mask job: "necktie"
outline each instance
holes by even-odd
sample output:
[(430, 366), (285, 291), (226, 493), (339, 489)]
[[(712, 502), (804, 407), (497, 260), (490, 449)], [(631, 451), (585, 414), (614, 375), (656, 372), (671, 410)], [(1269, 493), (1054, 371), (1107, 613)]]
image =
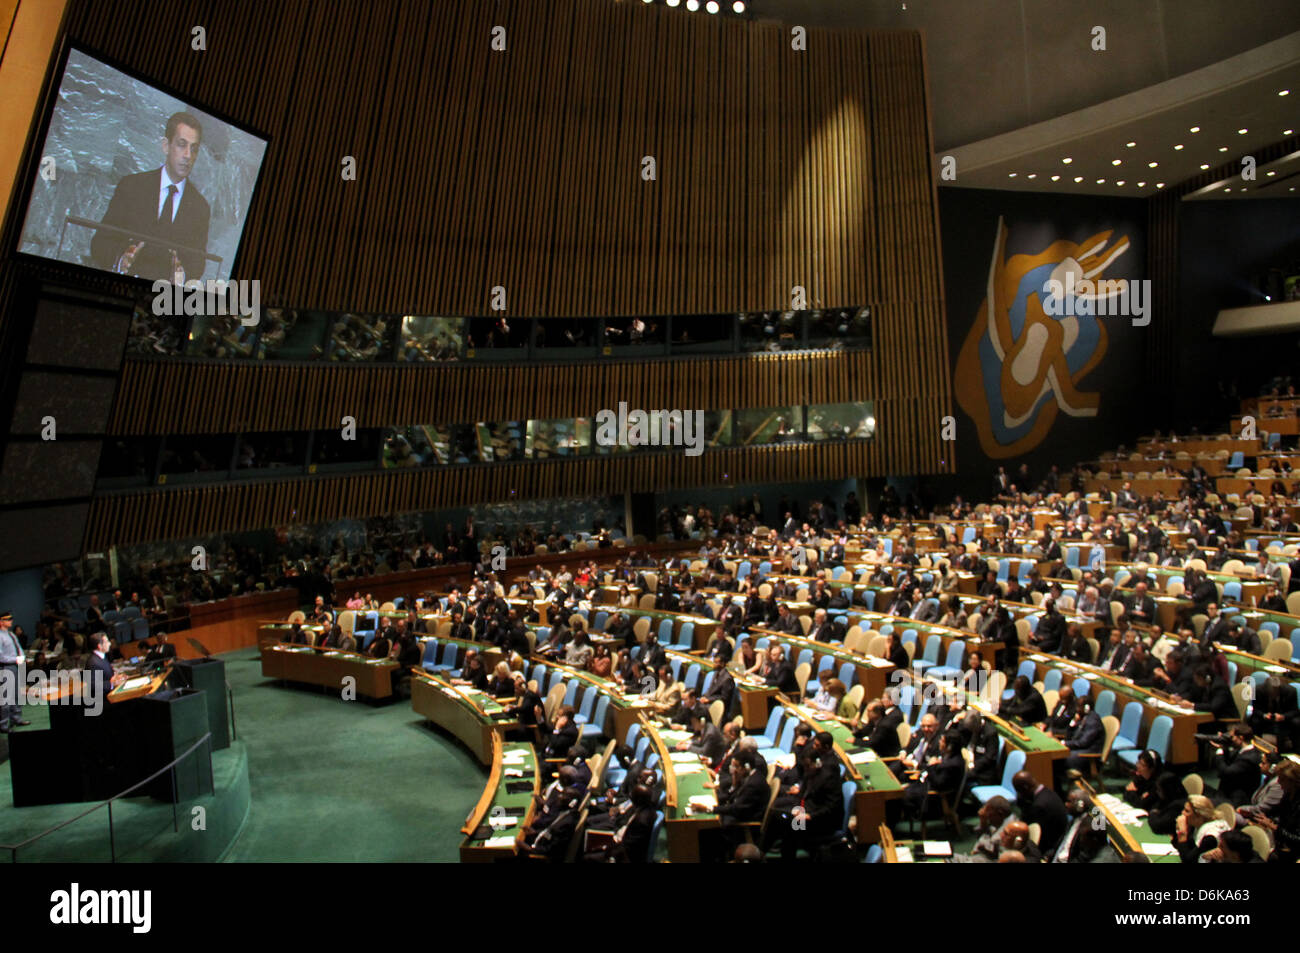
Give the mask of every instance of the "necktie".
[(173, 184), (168, 184), (168, 196), (164, 201), (162, 209), (159, 216), (159, 223), (165, 224), (169, 224), (173, 221), (175, 197), (177, 192), (177, 187)]

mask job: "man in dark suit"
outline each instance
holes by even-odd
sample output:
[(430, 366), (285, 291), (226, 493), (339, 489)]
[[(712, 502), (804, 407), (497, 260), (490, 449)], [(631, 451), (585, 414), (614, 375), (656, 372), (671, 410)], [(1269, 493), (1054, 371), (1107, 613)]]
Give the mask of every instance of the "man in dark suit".
[(1036, 724), (1044, 721), (1047, 716), (1046, 706), (1041, 694), (1025, 675), (1020, 675), (1015, 679), (1012, 699), (1001, 704), (1000, 713), (1005, 717), (1013, 718), (1024, 724)]
[(1213, 765), (1218, 777), (1218, 794), (1238, 806), (1249, 803), (1253, 794), (1260, 786), (1262, 775), (1259, 754), (1253, 745), (1254, 733), (1248, 725), (1236, 724), (1224, 739), (1225, 743), (1214, 755)]
[(775, 687), (788, 694), (797, 694), (799, 690), (793, 667), (785, 657), (785, 651), (782, 646), (774, 645), (769, 650), (769, 663), (765, 683), (771, 687)]
[(1057, 703), (1048, 717), (1046, 723), (1047, 730), (1054, 735), (1061, 736), (1065, 735), (1077, 712), (1076, 699), (1071, 685), (1063, 683), (1059, 690)]
[(1069, 824), (1069, 818), (1061, 798), (1047, 786), (1040, 783), (1027, 771), (1022, 770), (1013, 776), (1013, 787), (1017, 794), (1016, 802), (1021, 811), (1022, 821), (1026, 824), (1040, 824), (1039, 846), (1045, 855), (1053, 852), (1060, 842)]
[(1146, 648), (1145, 644), (1139, 640), (1134, 643), (1131, 654), (1124, 666), (1120, 671), (1120, 675), (1131, 680), (1134, 684), (1145, 687), (1153, 686), (1154, 681), (1155, 661)]
[(94, 644), (94, 648), (85, 664), (87, 683), (92, 698), (105, 699), (108, 693), (122, 680), (122, 676), (116, 676), (107, 656), (111, 648), (111, 641), (106, 633), (100, 633)]
[(929, 798), (930, 794), (947, 796), (951, 802), (956, 800), (966, 767), (961, 753), (962, 743), (961, 733), (955, 729), (946, 731), (940, 737), (937, 759), (932, 759), (916, 781), (906, 785), (902, 799), (904, 813), (911, 817), (934, 816), (939, 810), (938, 798)]
[(1103, 724), (1100, 718), (1086, 702), (1082, 702), (1076, 714), (1067, 727), (1063, 743), (1070, 753), (1065, 760), (1066, 770), (1086, 771), (1089, 759), (1085, 755), (1099, 755), (1102, 749), (1105, 733)]
[(705, 706), (711, 706), (714, 701), (723, 701), (723, 718), (730, 714), (736, 691), (736, 685), (733, 677), (726, 667), (727, 659), (720, 654), (713, 657), (713, 681), (708, 691), (702, 696), (701, 701)]
[(1236, 719), (1238, 715), (1236, 704), (1227, 685), (1222, 678), (1218, 677), (1210, 666), (1204, 664), (1195, 672), (1195, 681), (1201, 697), (1194, 702), (1195, 710), (1203, 712), (1209, 712), (1215, 716), (1217, 722), (1207, 723), (1203, 730), (1207, 732), (1219, 730), (1223, 721)]
[(697, 755), (708, 764), (716, 764), (726, 752), (727, 743), (719, 728), (710, 720), (707, 711), (699, 705), (689, 715), (689, 727), (693, 734), (691, 740), (679, 742), (675, 749), (679, 751), (688, 751)]
[(903, 721), (903, 712), (890, 701), (887, 693), (884, 700), (874, 700), (868, 703), (866, 710), (866, 722), (854, 730), (855, 738), (872, 750), (881, 758), (897, 757), (901, 749), (898, 730)]
[(777, 631), (786, 634), (803, 635), (803, 630), (798, 617), (789, 611), (788, 607), (782, 604), (778, 609), (778, 616), (772, 627)]
[(1039, 620), (1034, 633), (1030, 639), (1031, 646), (1043, 652), (1054, 654), (1059, 654), (1065, 636), (1067, 624), (1063, 615), (1056, 610), (1054, 600), (1046, 599), (1043, 604), (1044, 614)]
[(182, 111), (169, 117), (162, 146), (165, 160), (160, 169), (127, 176), (119, 182), (101, 222), (126, 232), (98, 230), (92, 241), (92, 256), (98, 267), (124, 274), (132, 274), (151, 279), (184, 282), (187, 278), (200, 279), (204, 271), (210, 220), (210, 206), (189, 179), (197, 158), (203, 135), (199, 119)]
[(167, 661), (176, 658), (176, 647), (169, 642), (165, 631), (160, 630), (157, 634), (155, 643), (149, 649), (146, 656), (146, 662)]
[(738, 825), (763, 821), (770, 795), (766, 774), (766, 766), (754, 751), (742, 751), (729, 760), (726, 769), (729, 783), (724, 787), (719, 783), (716, 813), (721, 825), (707, 836), (701, 831), (701, 854), (707, 859), (726, 860), (731, 852), (745, 839)]
[(964, 744), (971, 753), (972, 761), (967, 777), (967, 788), (974, 785), (999, 784), (998, 758), (1000, 754), (999, 735), (994, 724), (986, 720), (977, 712), (971, 711), (962, 719), (961, 728)]
[(1137, 583), (1133, 594), (1125, 601), (1125, 612), (1133, 622), (1142, 624), (1149, 625), (1155, 620), (1156, 612), (1156, 603), (1147, 593), (1147, 583), (1143, 581)]
[(1228, 625), (1228, 620), (1220, 611), (1217, 603), (1210, 603), (1206, 609), (1207, 621), (1204, 627), (1200, 641), (1200, 647), (1204, 650), (1212, 643), (1225, 641), (1227, 637)]

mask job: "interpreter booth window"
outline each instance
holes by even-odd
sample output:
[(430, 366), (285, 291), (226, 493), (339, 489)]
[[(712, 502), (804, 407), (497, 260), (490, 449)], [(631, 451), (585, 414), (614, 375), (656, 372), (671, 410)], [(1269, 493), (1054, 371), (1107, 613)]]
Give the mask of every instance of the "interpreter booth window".
[(400, 360), (408, 362), (444, 362), (461, 360), (465, 346), (465, 320), (461, 318), (422, 316), (403, 316), (401, 328), (401, 347)]
[(543, 360), (565, 360), (597, 356), (599, 349), (600, 327), (598, 319), (588, 318), (538, 318), (534, 320), (533, 341), (533, 356)]
[(159, 482), (171, 485), (179, 483), (198, 483), (224, 480), (229, 474), (234, 439), (233, 435), (174, 435), (164, 439), (159, 471)]
[(303, 432), (274, 432), (255, 434), (243, 434), (239, 436), (236, 460), (236, 475), (240, 477), (253, 477), (271, 473), (282, 473), (286, 470), (303, 469), (305, 461), (307, 434)]
[(479, 458), (481, 462), (489, 463), (525, 459), (525, 421), (506, 421), (504, 422), (480, 422), (476, 424)]
[(259, 337), (258, 358), (265, 360), (308, 361), (321, 359), (329, 329), (334, 325), (336, 316), (326, 312), (268, 308), (262, 316), (263, 326)]
[(187, 332), (189, 317), (184, 315), (155, 315), (151, 307), (139, 305), (133, 311), (126, 348), (127, 354), (135, 356), (179, 356), (187, 343)]
[(528, 457), (534, 459), (549, 459), (589, 454), (591, 447), (591, 422), (589, 418), (570, 418), (568, 419), (532, 420), (528, 421), (526, 452)]
[(737, 319), (742, 316), (726, 314), (672, 316), (671, 321), (671, 351), (672, 355), (723, 353), (731, 353), (734, 349)]
[(346, 313), (337, 316), (330, 328), (327, 356), (331, 361), (353, 363), (392, 360), (397, 321), (392, 315), (363, 315)]
[(244, 325), (239, 315), (214, 315), (195, 315), (192, 320), (185, 351), (187, 356), (209, 359), (248, 359), (254, 356), (257, 332), (255, 326)]
[(662, 316), (609, 317), (604, 324), (604, 341), (606, 347), (612, 355), (632, 356), (658, 356), (666, 353), (667, 319)]
[(162, 440), (157, 437), (120, 437), (104, 440), (100, 457), (96, 481), (96, 488), (109, 489), (146, 486), (151, 483), (158, 460), (158, 455)]
[(377, 429), (359, 429), (347, 439), (342, 431), (336, 429), (316, 430), (313, 435), (310, 464), (319, 472), (373, 469), (378, 456), (381, 440), (381, 431)]
[(493, 318), (471, 318), (467, 320), (466, 345), (466, 356), (477, 360), (518, 360), (526, 355), (531, 333), (532, 318), (517, 318), (497, 317)]
[(803, 408), (799, 406), (770, 408), (754, 408), (738, 410), (736, 414), (735, 446), (754, 446), (801, 442), (803, 438)]
[(734, 438), (734, 412), (730, 410), (705, 411), (704, 420), (705, 448), (710, 448), (731, 446)]
[(453, 461), (453, 435), (451, 426), (430, 424), (384, 429), (381, 464), (384, 469), (400, 469), (444, 465)]
[(803, 312), (782, 312), (761, 312), (744, 315), (740, 322), (740, 332), (741, 350), (749, 352), (777, 352), (803, 348)]
[(862, 439), (868, 439), (873, 436), (875, 427), (874, 406), (873, 402), (852, 402), (836, 404), (812, 405), (807, 406), (807, 438), (813, 441)]
[(808, 312), (807, 344), (808, 348), (837, 350), (867, 348), (870, 344), (870, 308), (842, 308)]

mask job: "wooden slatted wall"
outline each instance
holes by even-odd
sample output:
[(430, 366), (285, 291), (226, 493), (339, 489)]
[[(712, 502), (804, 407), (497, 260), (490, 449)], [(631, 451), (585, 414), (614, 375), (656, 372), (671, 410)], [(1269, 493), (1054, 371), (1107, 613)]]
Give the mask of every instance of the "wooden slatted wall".
[[(345, 412), (373, 424), (571, 415), (618, 403), (715, 408), (848, 400), (875, 400), (879, 439), (847, 460), (820, 449), (792, 477), (936, 472), (953, 467), (938, 434), (951, 405), (922, 42), (917, 33), (807, 31), (807, 50), (794, 51), (789, 28), (610, 0), (328, 0), (172, 0), (111, 4), (73, 0), (66, 23), (71, 37), (268, 134), (273, 140), (245, 235), (238, 276), (261, 279), (264, 303), (365, 312), (486, 315), (492, 286), (507, 288), (507, 314), (573, 316), (789, 309), (793, 287), (803, 287), (808, 308), (870, 304), (874, 314), (874, 351), (849, 358), (731, 359), (554, 369), (219, 366), (128, 363), (112, 428), (120, 434), (332, 427)], [(553, 481), (555, 493), (691, 484), (719, 479), (729, 464), (713, 455), (648, 482), (631, 470), (572, 463), (575, 478)], [(193, 499), (232, 501), (218, 509), (242, 527), (249, 512), (274, 523), (290, 517), (248, 486), (186, 492)], [(116, 498), (96, 504), (94, 539), (138, 538), (145, 503)], [(304, 498), (298, 518), (344, 514), (324, 506), (325, 481), (284, 484), (280, 499)], [(171, 533), (179, 495), (166, 491), (152, 525)], [(365, 497), (379, 514), (405, 491), (377, 489)], [(457, 476), (420, 477), (451, 500)], [(381, 485), (414, 485), (415, 477), (357, 477)], [(208, 30), (206, 52), (189, 47), (195, 24)], [(357, 181), (339, 176), (344, 155), (357, 158)], [(506, 53), (489, 48), (496, 25), (506, 28)], [(641, 178), (645, 155), (655, 159), (656, 181)], [(548, 484), (543, 464), (526, 491)]]

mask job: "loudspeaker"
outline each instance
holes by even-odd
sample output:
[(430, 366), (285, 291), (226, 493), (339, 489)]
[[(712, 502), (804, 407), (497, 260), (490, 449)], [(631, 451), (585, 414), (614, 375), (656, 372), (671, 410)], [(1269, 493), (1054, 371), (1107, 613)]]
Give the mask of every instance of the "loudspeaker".
[(230, 746), (229, 727), (224, 661), (212, 658), (178, 659), (174, 660), (172, 673), (182, 687), (206, 691), (207, 699), (208, 730), (212, 733), (212, 748), (219, 751)]

